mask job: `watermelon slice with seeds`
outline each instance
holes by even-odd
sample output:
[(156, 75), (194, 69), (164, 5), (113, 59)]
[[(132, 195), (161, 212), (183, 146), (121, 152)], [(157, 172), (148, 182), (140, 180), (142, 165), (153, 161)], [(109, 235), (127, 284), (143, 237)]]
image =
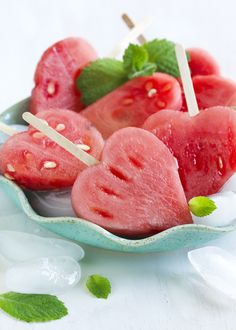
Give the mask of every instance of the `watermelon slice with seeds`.
[(220, 69), (218, 64), (214, 57), (206, 51), (202, 49), (198, 48), (189, 48), (191, 49), (187, 49), (187, 51), (189, 55), (189, 66), (191, 71), (191, 75), (193, 76), (200, 75), (219, 75), (220, 73)]
[[(34, 190), (39, 190), (58, 189), (72, 186), (79, 172), (85, 169), (86, 165), (66, 151), (33, 127), (29, 127), (28, 131), (16, 134), (9, 138), (0, 150), (0, 172), (9, 179), (13, 180), (23, 187)], [(99, 160), (103, 145), (103, 139), (100, 133), (92, 125), (87, 119), (72, 111), (68, 110), (60, 110), (54, 109), (38, 113), (37, 117), (47, 122), (49, 126), (55, 129), (64, 136), (74, 143), (80, 145), (87, 145), (87, 152)]]
[(31, 101), (31, 112), (35, 114), (41, 111), (47, 110), (51, 108), (58, 109), (67, 109), (75, 111), (80, 111), (84, 106), (81, 102), (80, 95), (75, 86), (75, 81), (81, 69), (87, 64), (97, 58), (97, 55), (95, 51), (89, 43), (83, 39), (79, 38), (68, 38), (54, 44), (44, 52), (37, 66), (34, 79), (35, 81), (35, 86), (32, 92)]
[(126, 83), (86, 108), (80, 113), (83, 115), (93, 123), (102, 134), (104, 138), (106, 138), (119, 129), (130, 126), (134, 126), (138, 127), (142, 125), (147, 118), (152, 114), (166, 108), (176, 110), (181, 110), (182, 102), (181, 88), (177, 80), (171, 76), (161, 73), (156, 73), (151, 76), (136, 78)]

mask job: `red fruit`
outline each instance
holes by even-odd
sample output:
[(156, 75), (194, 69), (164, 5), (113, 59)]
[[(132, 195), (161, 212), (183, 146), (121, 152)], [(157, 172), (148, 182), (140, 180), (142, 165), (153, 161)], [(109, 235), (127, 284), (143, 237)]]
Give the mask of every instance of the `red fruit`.
[(218, 63), (216, 61), (209, 53), (202, 49), (195, 48), (187, 49), (187, 53), (188, 52), (190, 57), (189, 64), (192, 76), (201, 75), (219, 75), (220, 71)]
[(118, 235), (133, 236), (141, 236), (150, 235), (177, 225), (191, 223), (192, 221), (178, 174), (177, 164), (174, 158), (164, 144), (154, 136), (145, 130), (138, 128), (124, 128), (113, 134), (106, 142), (102, 155), (101, 163), (86, 169), (79, 175), (72, 189), (72, 204), (77, 214), (97, 224)]
[[(29, 189), (36, 190), (44, 190), (68, 187), (72, 186), (79, 172), (87, 168), (83, 163), (31, 126), (28, 131), (14, 135), (4, 144), (0, 151), (0, 172), (4, 174), (7, 178), (14, 180), (19, 184)], [(103, 140), (101, 135), (91, 124), (87, 119), (76, 113), (68, 110), (60, 110), (54, 109), (38, 113), (37, 117), (46, 120), (50, 126), (57, 130), (71, 141), (77, 144), (87, 144), (90, 148), (89, 153), (98, 159), (103, 148)]]
[(97, 57), (95, 50), (84, 40), (80, 38), (68, 38), (54, 44), (44, 52), (37, 66), (34, 79), (35, 81), (35, 86), (32, 92), (31, 103), (31, 112), (35, 114), (41, 111), (47, 110), (51, 108), (58, 109), (67, 109), (75, 111), (79, 111), (84, 107), (80, 100), (80, 95), (75, 86), (75, 79), (79, 70), (91, 61), (95, 60)]
[(179, 167), (179, 174), (186, 194), (187, 200), (195, 196), (203, 195), (204, 196), (216, 193), (231, 176), (236, 170), (236, 112), (230, 108), (224, 107), (215, 107), (201, 111), (196, 117), (189, 117), (188, 113), (170, 111), (164, 111), (151, 116), (148, 118), (143, 127), (153, 133), (166, 144), (178, 161)]
[(223, 78), (219, 76), (211, 75), (213, 76), (197, 76), (193, 78), (193, 83), (198, 105), (200, 109), (205, 109), (209, 107), (218, 106), (232, 106), (236, 105), (236, 83), (228, 79)]
[(180, 110), (182, 105), (181, 89), (177, 80), (166, 74), (160, 73), (156, 73), (152, 76), (142, 77), (131, 80), (99, 100), (85, 109), (82, 114), (92, 122), (102, 134), (104, 138), (106, 138), (119, 129), (130, 126), (141, 126), (150, 115), (156, 112), (167, 108), (175, 110)]

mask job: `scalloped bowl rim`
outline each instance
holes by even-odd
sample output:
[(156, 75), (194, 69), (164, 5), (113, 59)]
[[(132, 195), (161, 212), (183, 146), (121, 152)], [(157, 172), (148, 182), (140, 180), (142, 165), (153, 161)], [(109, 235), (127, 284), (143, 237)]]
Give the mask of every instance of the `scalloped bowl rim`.
[(236, 229), (236, 225), (229, 226), (223, 227), (215, 227), (203, 225), (195, 224), (187, 224), (183, 225), (175, 226), (166, 230), (151, 236), (141, 239), (137, 239), (133, 240), (120, 237), (113, 234), (100, 226), (93, 223), (87, 220), (81, 218), (71, 217), (44, 217), (39, 215), (34, 211), (29, 202), (25, 194), (21, 188), (16, 184), (10, 180), (1, 175), (0, 176), (0, 183), (2, 182), (9, 185), (15, 192), (21, 205), (24, 212), (29, 218), (37, 222), (42, 223), (76, 223), (80, 224), (81, 223), (91, 230), (105, 236), (109, 239), (115, 242), (123, 245), (127, 245), (135, 247), (140, 246), (144, 246), (150, 244), (150, 243), (164, 238), (171, 233), (180, 231), (184, 229), (197, 229), (199, 232), (204, 231), (208, 231), (212, 233), (216, 233), (220, 232), (225, 233), (232, 231)]

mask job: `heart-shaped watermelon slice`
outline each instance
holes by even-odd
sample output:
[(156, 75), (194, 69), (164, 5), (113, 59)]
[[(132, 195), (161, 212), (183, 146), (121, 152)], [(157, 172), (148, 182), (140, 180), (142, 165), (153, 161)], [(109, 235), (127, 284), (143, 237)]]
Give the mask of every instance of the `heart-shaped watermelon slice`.
[(152, 134), (140, 128), (125, 128), (116, 132), (107, 140), (102, 154), (101, 163), (86, 169), (79, 175), (72, 189), (72, 204), (77, 215), (97, 224), (116, 234), (124, 236), (137, 237), (147, 236), (177, 225), (191, 223), (192, 221), (182, 186), (179, 178), (177, 162), (164, 144)]
[(35, 86), (32, 92), (31, 103), (31, 112), (35, 114), (41, 111), (52, 108), (57, 109), (67, 109), (75, 111), (79, 111), (84, 107), (80, 100), (80, 95), (75, 86), (75, 80), (78, 74), (83, 67), (90, 62), (96, 59), (97, 56), (95, 51), (90, 44), (83, 39), (79, 38), (69, 38), (62, 40), (53, 45), (45, 51), (37, 66), (34, 79), (35, 81)]
[(188, 113), (179, 112), (168, 110), (153, 115), (148, 118), (143, 127), (151, 132), (164, 142), (178, 161), (179, 167), (179, 174), (188, 200), (193, 197), (201, 195), (204, 196), (216, 193), (236, 170), (236, 112), (230, 108), (224, 107), (215, 107), (201, 111), (196, 117), (189, 117)]
[[(16, 134), (9, 138), (0, 150), (0, 172), (8, 178), (29, 189), (36, 190), (43, 190), (63, 188), (72, 186), (79, 172), (86, 168), (86, 165), (59, 146), (40, 132), (29, 126), (28, 131)], [(37, 117), (47, 122), (49, 126), (55, 129), (75, 144), (85, 144), (90, 148), (87, 152), (99, 159), (104, 144), (102, 136), (92, 125), (87, 119), (72, 111), (68, 110), (60, 110), (54, 109), (38, 113)]]
[(150, 115), (164, 109), (181, 110), (182, 104), (182, 94), (180, 86), (177, 80), (171, 76), (163, 73), (156, 73), (151, 76), (135, 78), (131, 80), (102, 98), (82, 111), (81, 114), (88, 118), (101, 133), (105, 139), (106, 138), (119, 129), (131, 126), (140, 127)]

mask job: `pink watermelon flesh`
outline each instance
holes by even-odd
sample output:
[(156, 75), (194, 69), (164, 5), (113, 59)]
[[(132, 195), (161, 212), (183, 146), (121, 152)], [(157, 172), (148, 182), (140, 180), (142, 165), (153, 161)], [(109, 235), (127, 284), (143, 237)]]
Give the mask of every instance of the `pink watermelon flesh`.
[[(4, 144), (0, 151), (0, 172), (20, 185), (33, 190), (44, 190), (68, 187), (72, 186), (79, 172), (87, 168), (84, 164), (48, 138), (43, 135), (31, 126), (28, 131), (14, 135)], [(71, 141), (77, 144), (87, 144), (90, 148), (89, 153), (99, 160), (103, 145), (103, 139), (100, 133), (93, 127), (89, 121), (77, 113), (67, 110), (60, 110), (54, 109), (38, 113), (37, 117), (46, 120), (50, 126), (57, 130)], [(54, 168), (45, 168), (45, 162), (54, 162)]]
[(179, 174), (186, 194), (187, 200), (195, 196), (203, 195), (204, 196), (216, 193), (231, 176), (236, 170), (236, 112), (230, 108), (224, 107), (215, 107), (201, 111), (196, 117), (189, 117), (188, 113), (170, 111), (163, 111), (148, 118), (143, 127), (163, 141), (178, 161), (179, 167)]
[(181, 110), (182, 102), (181, 89), (179, 84), (176, 79), (166, 74), (160, 73), (156, 73), (152, 76), (136, 78), (126, 83), (122, 86), (113, 91), (85, 109), (82, 114), (92, 122), (102, 134), (104, 138), (106, 138), (119, 129), (130, 126), (134, 126), (138, 127), (142, 125), (147, 118), (152, 114), (166, 108), (177, 110)]
[(58, 42), (45, 51), (37, 66), (35, 74), (35, 86), (32, 92), (31, 103), (31, 112), (35, 114), (41, 111), (47, 110), (51, 108), (58, 109), (67, 109), (75, 111), (79, 111), (84, 107), (80, 100), (80, 95), (75, 86), (75, 80), (78, 73), (85, 65), (97, 58), (95, 50), (84, 40), (80, 38), (68, 38)]
[(202, 49), (196, 48), (191, 48), (186, 50), (189, 54), (190, 58), (189, 62), (189, 66), (191, 71), (191, 75), (193, 76), (200, 75), (219, 75), (220, 71), (219, 66), (216, 60), (206, 51)]
[(103, 227), (113, 233), (120, 235), (133, 237), (138, 236), (147, 236), (177, 225), (190, 223), (192, 222), (185, 196), (179, 177), (177, 165), (176, 161), (164, 144), (152, 134), (140, 128), (124, 128), (113, 134), (107, 141), (104, 148), (100, 164), (89, 168), (80, 173), (72, 189), (72, 204), (77, 215)]

